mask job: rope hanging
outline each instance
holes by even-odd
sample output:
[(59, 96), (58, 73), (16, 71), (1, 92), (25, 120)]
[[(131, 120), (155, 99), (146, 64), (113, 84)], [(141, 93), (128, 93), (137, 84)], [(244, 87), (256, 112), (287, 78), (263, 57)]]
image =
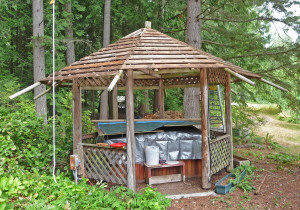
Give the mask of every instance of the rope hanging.
[(53, 77), (52, 84), (53, 108), (53, 178), (55, 183), (57, 183), (55, 176), (56, 161), (55, 150), (56, 150), (55, 145), (55, 0), (51, 0), (50, 4), (52, 4), (52, 17), (53, 21), (52, 26), (52, 58), (53, 66), (52, 73)]

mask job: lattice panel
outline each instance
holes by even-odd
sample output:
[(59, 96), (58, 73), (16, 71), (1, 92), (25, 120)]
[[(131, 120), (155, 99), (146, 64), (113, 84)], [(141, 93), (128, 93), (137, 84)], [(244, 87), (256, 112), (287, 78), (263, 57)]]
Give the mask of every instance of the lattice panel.
[(209, 69), (208, 74), (208, 79), (210, 84), (221, 84), (225, 85), (227, 82), (227, 73), (222, 69)]
[(97, 180), (102, 180), (113, 183), (118, 184), (122, 184), (127, 185), (127, 155), (126, 150), (109, 148), (103, 148), (83, 145), (83, 149), (84, 165), (84, 169), (88, 177)]
[(154, 79), (137, 79), (139, 80), (134, 80), (134, 86), (142, 87), (149, 86), (158, 86), (159, 84), (159, 80), (157, 79), (158, 80)]
[(230, 136), (228, 135), (224, 135), (226, 136), (217, 137), (219, 138), (210, 141), (210, 153), (211, 171), (211, 175), (212, 175), (218, 172), (229, 165), (230, 163)]
[(187, 77), (175, 78), (165, 79), (163, 80), (164, 86), (180, 85), (195, 84), (200, 84), (200, 77), (194, 76), (190, 76), (192, 77)]

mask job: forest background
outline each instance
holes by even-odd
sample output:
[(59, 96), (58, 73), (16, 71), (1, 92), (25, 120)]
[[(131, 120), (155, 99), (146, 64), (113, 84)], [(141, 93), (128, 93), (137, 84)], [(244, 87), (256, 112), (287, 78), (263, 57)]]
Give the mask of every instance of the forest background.
[[(233, 102), (239, 103), (240, 107), (245, 107), (247, 102), (266, 103), (274, 103), (290, 115), (289, 120), (300, 123), (300, 97), (299, 93), (300, 81), (300, 38), (290, 37), (288, 31), (292, 29), (298, 35), (300, 31), (299, 16), (292, 10), (299, 9), (299, 1), (287, 0), (278, 1), (274, 0), (258, 0), (254, 1), (230, 0), (202, 0), (201, 5), (201, 12), (198, 18), (201, 23), (201, 35), (202, 49), (214, 55), (260, 75), (290, 91), (284, 92), (257, 81), (255, 88), (243, 83), (236, 83), (231, 86), (237, 94), (232, 94)], [(47, 0), (43, 2), (44, 12), (42, 19), (44, 26), (44, 36), (33, 36), (33, 19), (32, 0), (16, 1), (0, 0), (0, 141), (0, 175), (12, 176), (14, 181), (16, 177), (22, 182), (15, 181), (16, 191), (11, 193), (2, 189), (2, 204), (8, 205), (13, 197), (20, 194), (19, 186), (26, 188), (22, 196), (39, 198), (39, 191), (45, 190), (45, 186), (50, 183), (52, 139), (51, 125), (43, 124), (45, 119), (36, 117), (33, 97), (33, 93), (28, 93), (14, 100), (9, 100), (8, 96), (29, 85), (33, 84), (34, 80), (33, 63), (33, 44), (38, 37), (45, 54), (45, 72), (48, 76), (52, 71), (52, 7)], [(91, 0), (87, 1), (78, 1), (56, 0), (56, 48), (55, 52), (56, 60), (56, 72), (68, 64), (67, 51), (67, 46), (70, 42), (74, 43), (75, 51), (75, 61), (103, 47), (104, 1)], [(185, 42), (187, 14), (187, 0), (112, 0), (111, 5), (110, 39), (112, 44), (124, 36), (144, 26), (145, 21), (151, 20), (153, 28), (180, 40)], [(72, 145), (72, 97), (71, 90), (67, 88), (59, 88), (56, 93), (57, 107), (57, 159), (58, 168), (68, 174), (68, 157), (71, 153)], [(99, 103), (92, 104), (93, 98), (97, 98), (99, 93), (95, 91), (83, 93), (84, 112), (83, 117), (84, 124), (89, 126), (90, 119), (99, 117), (98, 107)], [(184, 89), (178, 89), (166, 90), (165, 110), (183, 110)], [(145, 101), (149, 102), (149, 113), (153, 110), (153, 98), (154, 94), (151, 90), (146, 100), (143, 92), (137, 91), (135, 99), (136, 114), (140, 113), (140, 108)], [(243, 108), (233, 109), (234, 122), (242, 122), (239, 127), (247, 127), (247, 121), (242, 120), (248, 116)], [(51, 121), (52, 111), (52, 95), (47, 94), (47, 119)], [(283, 23), (283, 29), (276, 28), (276, 23)], [(59, 196), (61, 189), (57, 189), (57, 193), (50, 201)], [(85, 126), (83, 133), (89, 132), (91, 127)], [(73, 31), (72, 40), (68, 31), (71, 26)], [(33, 180), (39, 176), (40, 185)], [(36, 191), (30, 190), (33, 186), (37, 187)], [(71, 10), (67, 9), (66, 5), (71, 5)], [(66, 205), (63, 201), (58, 205)], [(42, 172), (46, 178), (40, 176)], [(119, 95), (125, 94), (119, 91)]]

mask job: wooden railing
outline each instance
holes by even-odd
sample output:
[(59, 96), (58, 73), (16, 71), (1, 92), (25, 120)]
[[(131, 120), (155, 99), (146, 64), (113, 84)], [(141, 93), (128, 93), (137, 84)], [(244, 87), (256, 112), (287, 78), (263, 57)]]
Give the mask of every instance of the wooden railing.
[(218, 172), (229, 165), (230, 163), (230, 135), (222, 135), (224, 136), (220, 136), (212, 140), (210, 140), (210, 155), (211, 171), (211, 175), (212, 175)]
[(127, 156), (126, 149), (110, 148), (100, 147), (93, 144), (82, 144), (82, 142), (79, 146), (79, 152), (83, 159), (84, 164), (83, 165), (85, 173), (88, 177), (99, 181), (101, 180), (112, 183), (117, 184), (122, 184), (127, 185)]

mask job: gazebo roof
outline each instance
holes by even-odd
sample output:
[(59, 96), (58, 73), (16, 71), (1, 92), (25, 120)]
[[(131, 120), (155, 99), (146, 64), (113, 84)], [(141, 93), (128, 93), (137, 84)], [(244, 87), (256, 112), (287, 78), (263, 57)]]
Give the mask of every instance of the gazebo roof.
[[(179, 73), (183, 73), (186, 75), (195, 75), (195, 71), (204, 68), (213, 69), (219, 71), (226, 68), (249, 78), (255, 78), (260, 79), (260, 76), (223, 60), (171, 37), (151, 28), (142, 28), (126, 36), (114, 43), (77, 61), (55, 73), (55, 80), (59, 83), (69, 82), (78, 77), (87, 86), (105, 86), (110, 82), (114, 75), (119, 74), (119, 70), (133, 69), (137, 76), (136, 79), (158, 79), (162, 75), (170, 75), (166, 78), (177, 78), (183, 76), (178, 76)], [(45, 84), (52, 85), (52, 75), (51, 75), (39, 81)]]

